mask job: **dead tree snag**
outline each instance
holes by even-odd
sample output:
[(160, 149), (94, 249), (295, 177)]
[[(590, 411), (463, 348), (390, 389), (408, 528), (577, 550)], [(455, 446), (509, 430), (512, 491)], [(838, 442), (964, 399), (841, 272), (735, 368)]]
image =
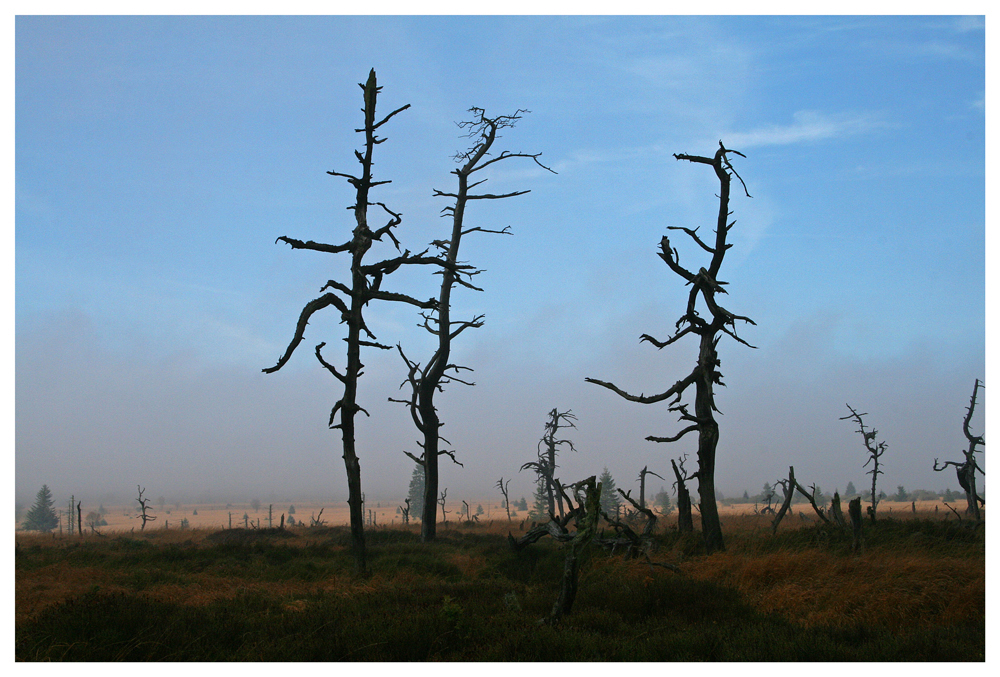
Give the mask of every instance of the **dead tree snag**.
[(683, 465), (685, 459), (681, 459), (678, 468), (678, 463), (671, 459), (671, 463), (676, 479), (675, 485), (677, 489), (678, 521), (678, 532), (693, 532), (693, 528), (692, 505), (689, 491), (686, 486), (686, 481), (689, 477)]
[[(694, 240), (697, 246), (712, 256), (709, 266), (693, 272), (680, 264), (679, 255), (666, 236), (661, 239), (659, 256), (671, 270), (691, 286), (686, 311), (676, 323), (674, 334), (662, 342), (645, 333), (639, 338), (661, 349), (688, 334), (699, 336), (700, 346), (697, 364), (691, 372), (663, 393), (650, 396), (629, 394), (611, 383), (589, 378), (585, 380), (611, 390), (627, 400), (647, 404), (656, 403), (673, 398), (668, 410), (679, 413), (679, 419), (690, 424), (672, 437), (646, 437), (652, 442), (673, 442), (692, 432), (698, 432), (698, 470), (691, 476), (698, 479), (703, 540), (709, 553), (725, 549), (715, 494), (715, 468), (719, 431), (714, 415), (717, 410), (714, 397), (714, 385), (723, 385), (717, 348), (722, 333), (751, 348), (736, 332), (736, 321), (755, 324), (750, 318), (732, 313), (717, 302), (716, 295), (727, 293), (724, 287), (727, 283), (718, 279), (725, 254), (732, 245), (727, 242), (727, 236), (736, 221), (729, 222), (730, 179), (735, 176), (743, 182), (730, 163), (729, 153), (745, 157), (737, 151), (726, 149), (720, 140), (719, 148), (712, 158), (685, 154), (674, 154), (675, 159), (712, 167), (720, 183), (719, 207), (713, 244), (705, 243), (697, 233), (697, 229), (669, 226), (667, 230), (681, 230)], [(683, 394), (693, 384), (696, 392), (693, 415), (681, 401)], [(711, 319), (706, 319), (697, 308), (700, 298)]]
[(562, 617), (570, 613), (578, 590), (580, 558), (587, 547), (594, 538), (600, 509), (601, 484), (596, 482), (596, 477), (592, 476), (574, 486), (575, 491), (583, 487), (585, 494), (579, 499), (582, 516), (579, 520), (577, 531), (569, 543), (569, 547), (564, 564), (563, 576), (559, 595), (547, 620), (551, 624), (557, 624)]
[(141, 486), (137, 485), (138, 491), (138, 495), (137, 502), (139, 502), (141, 507), (141, 512), (140, 517), (142, 521), (140, 530), (143, 530), (147, 522), (157, 520), (156, 516), (148, 514), (148, 505), (150, 499), (143, 498), (144, 489)]
[(941, 471), (950, 466), (955, 466), (958, 482), (965, 492), (967, 500), (967, 514), (971, 514), (978, 524), (981, 520), (980, 505), (985, 505), (985, 501), (978, 493), (975, 475), (977, 471), (985, 477), (985, 473), (978, 464), (975, 455), (983, 450), (976, 448), (985, 446), (985, 440), (984, 435), (975, 436), (971, 433), (970, 426), (974, 412), (979, 388), (985, 386), (980, 380), (976, 379), (969, 406), (963, 422), (963, 432), (968, 442), (968, 448), (963, 452), (966, 459), (962, 462), (947, 461), (939, 466), (937, 457), (934, 461), (933, 470)]
[(510, 481), (512, 480), (509, 479), (504, 482), (504, 478), (501, 477), (496, 484), (504, 498), (504, 505), (506, 509), (508, 520), (509, 523), (511, 521), (510, 502), (508, 490)]
[(404, 385), (410, 385), (410, 398), (405, 400), (393, 400), (408, 406), (415, 425), (422, 436), (420, 457), (408, 454), (425, 468), (425, 484), (421, 536), (423, 541), (434, 540), (436, 532), (436, 502), (439, 485), (438, 459), (440, 455), (447, 454), (457, 463), (454, 450), (448, 451), (440, 449), (440, 442), (451, 444), (440, 435), (441, 423), (434, 402), (435, 393), (443, 391), (445, 385), (456, 382), (466, 385), (475, 385), (457, 377), (459, 372), (472, 370), (450, 362), (452, 341), (465, 330), (483, 326), (484, 316), (478, 315), (469, 320), (451, 320), (451, 294), (456, 284), (478, 291), (483, 291), (470, 280), (482, 271), (468, 265), (460, 265), (458, 257), (463, 236), (474, 232), (509, 234), (509, 228), (498, 231), (477, 227), (466, 227), (464, 219), (469, 201), (506, 199), (526, 194), (527, 190), (496, 194), (470, 192), (488, 179), (471, 180), (481, 171), (501, 161), (513, 158), (529, 158), (542, 168), (552, 172), (538, 160), (541, 154), (515, 153), (504, 151), (492, 156), (490, 152), (502, 129), (513, 127), (528, 111), (517, 110), (514, 114), (488, 117), (484, 109), (472, 107), (472, 120), (457, 123), (459, 127), (467, 131), (465, 136), (475, 140), (471, 148), (456, 154), (455, 159), (462, 165), (451, 172), (459, 179), (456, 192), (433, 191), (435, 196), (450, 198), (455, 202), (442, 210), (444, 216), (451, 216), (452, 228), (450, 239), (431, 242), (446, 263), (440, 272), (442, 279), (439, 295), (433, 308), (423, 314), (423, 327), (438, 339), (437, 349), (424, 366), (407, 358), (401, 347), (397, 348), (409, 371)]
[(871, 496), (871, 504), (868, 509), (869, 518), (874, 522), (876, 518), (877, 505), (879, 501), (877, 493), (877, 476), (884, 473), (880, 468), (880, 459), (887, 447), (885, 442), (877, 442), (876, 438), (878, 431), (874, 429), (867, 430), (863, 421), (862, 417), (868, 415), (867, 413), (859, 413), (847, 403), (847, 406), (852, 414), (840, 418), (840, 420), (854, 420), (859, 426), (857, 432), (863, 436), (864, 445), (870, 457), (863, 467), (867, 467), (871, 462), (872, 468), (867, 474), (872, 475)]
[[(362, 260), (375, 243), (388, 236), (399, 252), (399, 242), (392, 231), (401, 223), (401, 216), (381, 203), (370, 201), (370, 190), (390, 182), (374, 180), (372, 173), (374, 147), (387, 139), (377, 137), (376, 131), (398, 113), (408, 108), (408, 104), (395, 110), (381, 120), (376, 122), (376, 100), (381, 88), (377, 86), (376, 74), (372, 68), (366, 83), (359, 85), (364, 93), (364, 128), (354, 130), (364, 135), (364, 149), (354, 154), (361, 167), (359, 176), (332, 171), (326, 172), (332, 176), (345, 178), (356, 190), (356, 202), (347, 208), (353, 212), (356, 224), (348, 241), (337, 245), (298, 240), (283, 236), (277, 238), (294, 248), (333, 254), (346, 253), (350, 255), (350, 285), (332, 279), (320, 288), (321, 296), (306, 304), (301, 312), (293, 338), (275, 366), (263, 369), (266, 374), (281, 370), (301, 342), (310, 318), (315, 312), (331, 306), (339, 311), (342, 323), (347, 325), (346, 369), (342, 372), (325, 360), (321, 352), (326, 343), (319, 343), (315, 349), (315, 356), (322, 366), (344, 385), (344, 393), (331, 410), (328, 427), (341, 430), (343, 453), (348, 482), (352, 547), (358, 572), (366, 571), (366, 557), (360, 462), (356, 453), (355, 418), (358, 412), (369, 413), (357, 403), (357, 385), (362, 372), (361, 347), (391, 350), (390, 346), (380, 344), (365, 322), (363, 309), (375, 300), (401, 302), (427, 310), (437, 307), (437, 300), (421, 301), (401, 293), (387, 291), (382, 288), (383, 279), (404, 265), (417, 264), (444, 265), (440, 259), (404, 251), (401, 255), (366, 265)], [(378, 205), (390, 218), (385, 225), (374, 230), (369, 227), (369, 207)], [(335, 423), (339, 412), (339, 423)]]
[(663, 480), (666, 479), (652, 471), (648, 471), (648, 464), (640, 471), (638, 480), (640, 484), (640, 491), (638, 509), (642, 512), (646, 507), (645, 497), (646, 479), (646, 475), (651, 474)]
[(784, 499), (781, 507), (775, 516), (772, 521), (772, 534), (776, 533), (781, 521), (789, 509), (794, 495), (797, 484), (794, 475), (794, 467), (790, 465), (788, 480), (777, 480), (775, 484), (781, 485), (783, 489)]
[[(569, 450), (576, 451), (571, 440), (558, 440), (555, 436), (560, 428), (571, 427), (576, 427), (573, 421), (578, 419), (571, 411), (559, 412), (555, 407), (549, 413), (543, 436), (538, 444), (537, 455), (537, 460), (523, 464), (521, 470), (534, 469), (544, 487), (550, 517), (561, 516), (565, 515), (562, 497), (562, 488), (555, 476), (557, 448), (563, 445), (568, 445)], [(558, 513), (555, 511), (558, 504)]]

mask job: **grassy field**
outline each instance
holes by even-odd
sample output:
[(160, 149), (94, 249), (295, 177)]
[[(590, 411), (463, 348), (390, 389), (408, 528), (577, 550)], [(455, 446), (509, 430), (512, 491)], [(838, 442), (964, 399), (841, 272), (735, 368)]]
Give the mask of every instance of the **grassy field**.
[(468, 525), (450, 522), (434, 544), (419, 543), (418, 526), (369, 529), (370, 574), (355, 577), (346, 526), (265, 530), (151, 529), (67, 537), (18, 533), (15, 563), (16, 607), (15, 659), (22, 661), (427, 661), (982, 661), (985, 657), (985, 533), (941, 514), (897, 511), (895, 516), (866, 527), (864, 552), (854, 555), (849, 535), (792, 516), (774, 536), (763, 516), (730, 514), (723, 519), (728, 551), (704, 556), (698, 536), (667, 529), (656, 535), (652, 561), (676, 565), (676, 571), (592, 548), (582, 568), (579, 594), (572, 612), (557, 627), (542, 624), (558, 594), (565, 550), (547, 538), (517, 553), (506, 544), (507, 520)]

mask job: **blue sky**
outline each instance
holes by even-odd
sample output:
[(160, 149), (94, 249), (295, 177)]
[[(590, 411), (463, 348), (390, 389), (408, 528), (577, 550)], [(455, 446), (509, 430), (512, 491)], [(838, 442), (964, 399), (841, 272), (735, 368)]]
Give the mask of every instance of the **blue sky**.
[[(686, 290), (654, 252), (668, 225), (713, 228), (717, 185), (709, 169), (673, 160), (672, 153), (713, 154), (719, 140), (747, 155), (734, 163), (753, 196), (733, 198), (735, 226), (721, 277), (730, 283), (729, 308), (758, 322), (741, 333), (757, 350), (724, 339), (719, 346), (725, 383), (717, 484), (726, 495), (757, 491), (795, 466), (797, 477), (828, 490), (866, 483), (863, 447), (844, 416), (847, 402), (863, 410), (887, 442), (885, 489), (957, 486), (952, 476), (932, 472), (932, 458), (956, 458), (964, 444), (960, 423), (975, 378), (985, 377), (985, 20), (979, 17), (19, 17), (15, 23), (16, 491), (28, 500), (44, 481), (57, 493), (127, 494), (137, 482), (169, 497), (347, 496), (338, 433), (324, 426), (339, 387), (304, 348), (277, 374), (263, 375), (288, 344), (300, 309), (330, 277), (343, 278), (347, 259), (273, 244), (278, 235), (336, 243), (349, 239), (351, 186), (325, 172), (353, 170), (363, 80), (376, 68), (383, 112), (412, 104), (382, 129), (388, 141), (376, 149), (376, 178), (392, 179), (374, 197), (404, 215), (397, 237), (414, 251), (449, 231), (432, 189), (451, 190), (454, 153), (467, 147), (455, 124), (472, 105), (497, 114), (531, 110), (499, 143), (508, 151), (539, 152), (556, 176), (518, 159), (497, 164), (487, 185), (493, 192), (531, 189), (525, 197), (474, 204), (467, 223), (489, 229), (510, 226), (514, 235), (468, 238), (462, 256), (483, 269), (484, 293), (456, 292), (456, 315), (486, 314), (486, 326), (462, 335), (455, 357), (476, 370), (473, 390), (456, 385), (439, 398), (445, 432), (466, 468), (444, 467), (449, 496), (487, 497), (499, 476), (516, 477), (512, 490), (528, 495), (532, 478), (517, 469), (533, 457), (547, 410), (572, 409), (579, 417), (575, 454), (562, 461), (565, 481), (608, 469), (627, 488), (644, 464), (666, 476), (671, 457), (694, 452), (694, 444), (657, 445), (643, 440), (680, 429), (667, 408), (629, 403), (582, 380), (591, 376), (646, 393), (664, 390), (693, 367), (694, 341), (658, 351), (637, 339), (644, 332), (664, 339), (683, 310)], [(373, 416), (358, 431), (363, 480), (371, 495), (395, 500), (405, 493), (417, 436), (403, 407), (386, 402), (406, 375), (397, 355), (368, 352), (359, 398)], [(422, 362), (431, 345), (411, 307), (382, 304), (366, 313), (375, 334)], [(429, 298), (438, 279), (420, 270), (394, 275), (387, 287)], [(344, 331), (331, 314), (310, 324), (305, 345), (337, 344)], [(675, 237), (682, 263), (701, 266), (697, 247)]]

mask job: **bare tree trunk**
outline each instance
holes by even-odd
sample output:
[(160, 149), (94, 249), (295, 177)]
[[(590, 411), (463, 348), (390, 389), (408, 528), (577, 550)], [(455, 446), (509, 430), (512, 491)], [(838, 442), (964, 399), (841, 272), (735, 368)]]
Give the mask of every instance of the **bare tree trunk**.
[(849, 502), (849, 516), (851, 521), (853, 537), (852, 552), (859, 553), (863, 550), (862, 528), (861, 497), (856, 497)]
[[(408, 249), (398, 257), (364, 265), (363, 258), (375, 243), (387, 235), (399, 251), (399, 243), (391, 230), (401, 223), (401, 217), (383, 204), (370, 202), (370, 190), (389, 181), (374, 181), (372, 173), (374, 147), (386, 140), (376, 136), (376, 130), (409, 105), (397, 109), (377, 123), (375, 117), (377, 96), (381, 88), (377, 86), (376, 74), (373, 68), (363, 85), (365, 126), (357, 131), (365, 134), (364, 151), (354, 151), (362, 170), (360, 177), (329, 170), (330, 175), (345, 178), (356, 190), (356, 201), (352, 207), (356, 223), (348, 242), (338, 245), (302, 241), (284, 236), (277, 238), (295, 249), (304, 249), (334, 254), (348, 252), (351, 256), (351, 285), (330, 279), (319, 291), (326, 293), (307, 304), (301, 312), (293, 339), (275, 366), (263, 369), (266, 374), (276, 372), (284, 366), (303, 339), (305, 329), (313, 313), (329, 306), (335, 306), (347, 328), (347, 370), (343, 373), (324, 359), (321, 352), (325, 342), (316, 346), (317, 361), (344, 385), (344, 393), (330, 412), (329, 427), (341, 429), (344, 465), (348, 481), (348, 495), (353, 551), (358, 572), (365, 573), (367, 564), (364, 531), (364, 517), (360, 462), (356, 452), (355, 416), (359, 411), (367, 413), (357, 402), (357, 384), (363, 368), (360, 356), (361, 345), (391, 351), (390, 346), (380, 344), (365, 322), (362, 311), (373, 300), (403, 302), (424, 309), (433, 309), (437, 305), (434, 299), (423, 302), (403, 294), (382, 290), (383, 278), (405, 265), (416, 264), (445, 265), (441, 259), (410, 254)], [(391, 217), (386, 225), (373, 231), (368, 225), (368, 208), (377, 205)], [(339, 411), (340, 423), (334, 423)], [(350, 298), (349, 305), (342, 296)]]
[(772, 534), (776, 533), (779, 525), (788, 510), (790, 506), (795, 492), (796, 482), (794, 475), (794, 467), (790, 465), (788, 479), (785, 481), (779, 481), (782, 485), (784, 493), (784, 500), (782, 505), (772, 522)]
[(693, 532), (693, 524), (691, 498), (685, 482), (686, 479), (678, 468), (675, 462), (671, 459), (671, 464), (677, 480), (677, 489), (678, 497), (677, 501), (678, 513), (678, 531), (683, 533), (686, 532)]
[[(830, 511), (836, 524), (842, 528), (846, 528), (847, 526), (843, 515), (839, 493), (835, 492), (832, 502)], [(915, 511), (915, 503), (914, 505), (914, 513)]]
[(701, 376), (696, 382), (696, 395), (695, 414), (699, 421), (698, 469), (697, 473), (700, 504), (701, 522), (703, 539), (708, 553), (725, 549), (716, 500), (714, 482), (716, 453), (719, 436), (718, 426), (713, 415), (714, 406), (712, 390), (714, 367), (718, 360), (714, 347), (715, 337), (705, 333), (701, 338), (703, 356), (700, 360)]
[(564, 565), (562, 582), (559, 595), (547, 620), (552, 624), (558, 623), (563, 616), (570, 614), (578, 589), (580, 558), (594, 537), (600, 509), (601, 484), (597, 483), (595, 475), (580, 483), (585, 487), (584, 514), (576, 534), (570, 542)]
[(483, 182), (468, 182), (473, 174), (496, 162), (514, 157), (531, 158), (542, 168), (548, 169), (538, 161), (539, 154), (512, 153), (505, 151), (490, 158), (489, 151), (497, 137), (498, 130), (513, 126), (525, 111), (518, 110), (513, 115), (488, 118), (483, 109), (473, 108), (474, 120), (460, 123), (460, 127), (470, 130), (468, 136), (478, 138), (472, 148), (457, 158), (464, 164), (453, 172), (458, 178), (457, 193), (446, 193), (435, 189), (434, 196), (454, 198), (454, 204), (442, 210), (452, 215), (451, 239), (432, 242), (443, 258), (441, 287), (435, 304), (436, 314), (425, 314), (423, 326), (438, 339), (437, 349), (424, 368), (408, 359), (398, 345), (399, 353), (409, 369), (408, 379), (412, 392), (410, 400), (393, 400), (408, 405), (415, 424), (422, 436), (423, 453), (419, 457), (407, 453), (425, 468), (425, 487), (421, 534), (422, 541), (432, 541), (436, 536), (436, 504), (439, 487), (439, 455), (448, 454), (457, 464), (454, 451), (441, 451), (439, 444), (441, 423), (434, 404), (435, 394), (452, 381), (472, 385), (458, 378), (456, 374), (469, 368), (450, 363), (451, 341), (466, 329), (482, 327), (482, 314), (467, 321), (452, 321), (450, 300), (455, 283), (480, 291), (469, 280), (480, 271), (471, 266), (457, 263), (462, 236), (472, 232), (509, 233), (509, 229), (493, 231), (478, 227), (464, 228), (464, 215), (469, 200), (491, 200), (519, 196), (529, 191), (518, 191), (502, 194), (474, 194), (469, 191)]
[[(683, 230), (701, 249), (712, 254), (710, 265), (694, 272), (679, 264), (679, 254), (665, 235), (661, 240), (659, 257), (691, 287), (685, 314), (675, 323), (675, 333), (665, 341), (660, 341), (647, 334), (641, 336), (640, 341), (648, 341), (659, 349), (671, 344), (690, 332), (701, 338), (697, 365), (689, 374), (663, 393), (649, 396), (629, 394), (611, 383), (589, 378), (585, 380), (611, 390), (627, 400), (647, 404), (671, 400), (670, 410), (680, 414), (680, 420), (690, 424), (677, 434), (669, 437), (648, 436), (646, 440), (658, 442), (674, 442), (691, 432), (698, 431), (698, 470), (692, 477), (698, 478), (703, 538), (708, 553), (725, 549), (715, 496), (714, 476), (719, 430), (715, 419), (714, 384), (722, 385), (716, 348), (721, 332), (746, 345), (750, 345), (736, 334), (735, 321), (754, 324), (750, 318), (732, 313), (717, 303), (716, 294), (727, 293), (718, 276), (726, 252), (732, 245), (727, 242), (727, 234), (736, 222), (728, 223), (731, 176), (739, 177), (729, 160), (728, 154), (743, 154), (726, 148), (721, 142), (713, 158), (675, 153), (675, 159), (712, 166), (720, 183), (719, 206), (714, 242), (710, 244), (699, 237), (696, 229), (668, 226), (668, 230)], [(696, 387), (694, 416), (681, 401), (682, 395), (693, 383)], [(697, 307), (700, 298), (707, 307), (712, 319), (707, 321)]]

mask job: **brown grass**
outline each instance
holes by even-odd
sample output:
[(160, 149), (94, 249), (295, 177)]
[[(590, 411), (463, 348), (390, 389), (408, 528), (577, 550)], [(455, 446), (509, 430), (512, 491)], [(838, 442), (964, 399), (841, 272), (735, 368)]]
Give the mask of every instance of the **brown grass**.
[[(868, 625), (896, 630), (931, 626), (985, 616), (985, 556), (949, 556), (948, 551), (922, 549), (919, 541), (891, 549), (880, 549), (876, 543), (860, 556), (833, 555), (821, 544), (768, 551), (758, 546), (771, 540), (769, 516), (733, 513), (722, 517), (729, 551), (706, 556), (688, 556), (682, 540), (669, 550), (654, 553), (654, 560), (677, 563), (684, 576), (736, 588), (746, 602), (763, 611), (776, 613), (806, 627)], [(139, 594), (155, 599), (196, 606), (254, 591), (287, 599), (287, 609), (303, 609), (300, 598), (321, 590), (328, 595), (352, 595), (367, 591), (385, 594), (417, 582), (421, 575), (405, 568), (397, 571), (378, 573), (363, 581), (355, 580), (348, 574), (327, 576), (323, 580), (276, 582), (224, 578), (206, 573), (187, 573), (181, 582), (155, 582)], [(119, 572), (95, 567), (74, 566), (71, 557), (35, 570), (15, 570), (15, 617), (18, 624), (53, 604), (78, 596), (97, 586), (106, 592), (130, 590)], [(594, 556), (587, 566), (586, 577), (624, 576), (636, 582), (650, 583), (657, 576), (672, 575), (641, 560), (627, 561)], [(186, 547), (203, 547), (212, 530), (153, 530), (133, 535), (158, 545), (182, 544)], [(477, 549), (445, 550), (441, 554), (468, 580), (474, 580), (490, 563)], [(520, 521), (508, 522), (504, 519), (472, 525), (450, 522), (440, 527), (440, 536), (467, 531), (505, 535), (508, 530), (520, 535)], [(107, 536), (85, 535), (82, 539), (17, 533), (18, 547), (64, 547), (70, 543), (107, 540)], [(283, 544), (299, 547), (328, 540), (325, 530), (301, 529)], [(781, 531), (811, 526), (796, 515), (790, 515)], [(416, 533), (420, 526), (411, 524), (407, 529)], [(917, 517), (934, 517), (933, 511)]]

